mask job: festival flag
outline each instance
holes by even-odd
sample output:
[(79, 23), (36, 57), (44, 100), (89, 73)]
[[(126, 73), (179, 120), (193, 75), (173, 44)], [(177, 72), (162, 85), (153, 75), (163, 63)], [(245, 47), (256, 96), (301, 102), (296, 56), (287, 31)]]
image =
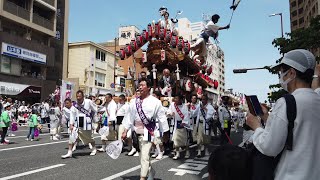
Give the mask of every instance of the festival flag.
[(147, 62), (147, 57), (146, 52), (142, 52), (142, 62), (145, 63)]
[(164, 61), (165, 59), (165, 50), (161, 50), (161, 61)]

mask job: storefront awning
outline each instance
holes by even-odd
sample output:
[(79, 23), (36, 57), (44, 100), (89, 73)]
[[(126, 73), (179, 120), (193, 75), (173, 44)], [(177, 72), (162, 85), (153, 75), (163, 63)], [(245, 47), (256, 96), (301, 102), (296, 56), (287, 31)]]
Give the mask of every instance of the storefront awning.
[(35, 97), (33, 96), (41, 97), (41, 87), (34, 86), (23, 84), (10, 83), (4, 82), (0, 82), (0, 94), (2, 95), (19, 96), (29, 96)]

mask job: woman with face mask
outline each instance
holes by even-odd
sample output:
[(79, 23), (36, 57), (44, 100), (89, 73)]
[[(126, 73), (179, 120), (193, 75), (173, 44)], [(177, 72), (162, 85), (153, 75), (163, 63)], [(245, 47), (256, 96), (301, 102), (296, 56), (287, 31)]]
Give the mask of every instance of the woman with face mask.
[[(276, 167), (274, 180), (286, 180), (315, 179), (319, 179), (320, 175), (320, 171), (315, 171), (313, 167), (320, 167), (320, 154), (315, 152), (320, 152), (320, 143), (319, 139), (320, 133), (319, 129), (320, 125), (320, 96), (310, 87), (314, 77), (314, 71), (316, 62), (313, 54), (307, 50), (297, 49), (289, 52), (285, 54), (280, 64), (273, 68), (280, 71), (279, 81), (282, 88), (294, 97), (296, 104), (286, 104), (285, 98), (280, 98), (276, 103), (270, 115), (266, 108), (262, 106), (264, 115), (259, 118), (248, 113), (246, 123), (254, 130), (253, 139), (253, 144), (261, 153), (267, 156), (275, 157), (280, 154), (280, 160)], [(286, 149), (288, 133), (288, 127), (287, 106), (296, 106), (296, 116), (292, 133), (293, 137), (292, 144), (292, 149)], [(261, 119), (266, 123), (265, 129), (261, 127)]]

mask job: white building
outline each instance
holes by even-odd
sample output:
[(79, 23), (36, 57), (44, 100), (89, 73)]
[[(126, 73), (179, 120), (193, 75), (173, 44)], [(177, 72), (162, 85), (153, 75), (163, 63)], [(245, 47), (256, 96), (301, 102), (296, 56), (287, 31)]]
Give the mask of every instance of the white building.
[(121, 26), (119, 29), (119, 46), (123, 46), (130, 43), (132, 39), (136, 37), (136, 34), (140, 33), (140, 31), (136, 26), (132, 25), (128, 26)]

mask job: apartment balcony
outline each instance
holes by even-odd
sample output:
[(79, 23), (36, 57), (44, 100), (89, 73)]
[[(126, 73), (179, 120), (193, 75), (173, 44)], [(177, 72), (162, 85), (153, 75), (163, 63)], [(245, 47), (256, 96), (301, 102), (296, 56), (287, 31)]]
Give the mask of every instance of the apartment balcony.
[(30, 12), (22, 7), (19, 6), (13, 3), (8, 1), (4, 1), (3, 7), (4, 11), (6, 11), (10, 13), (26, 20), (30, 21)]
[(33, 23), (37, 24), (38, 25), (43, 27), (52, 31), (54, 31), (54, 23), (50, 21), (49, 20), (42, 17), (34, 13), (33, 14)]
[(41, 0), (54, 7), (55, 7), (55, 0)]

